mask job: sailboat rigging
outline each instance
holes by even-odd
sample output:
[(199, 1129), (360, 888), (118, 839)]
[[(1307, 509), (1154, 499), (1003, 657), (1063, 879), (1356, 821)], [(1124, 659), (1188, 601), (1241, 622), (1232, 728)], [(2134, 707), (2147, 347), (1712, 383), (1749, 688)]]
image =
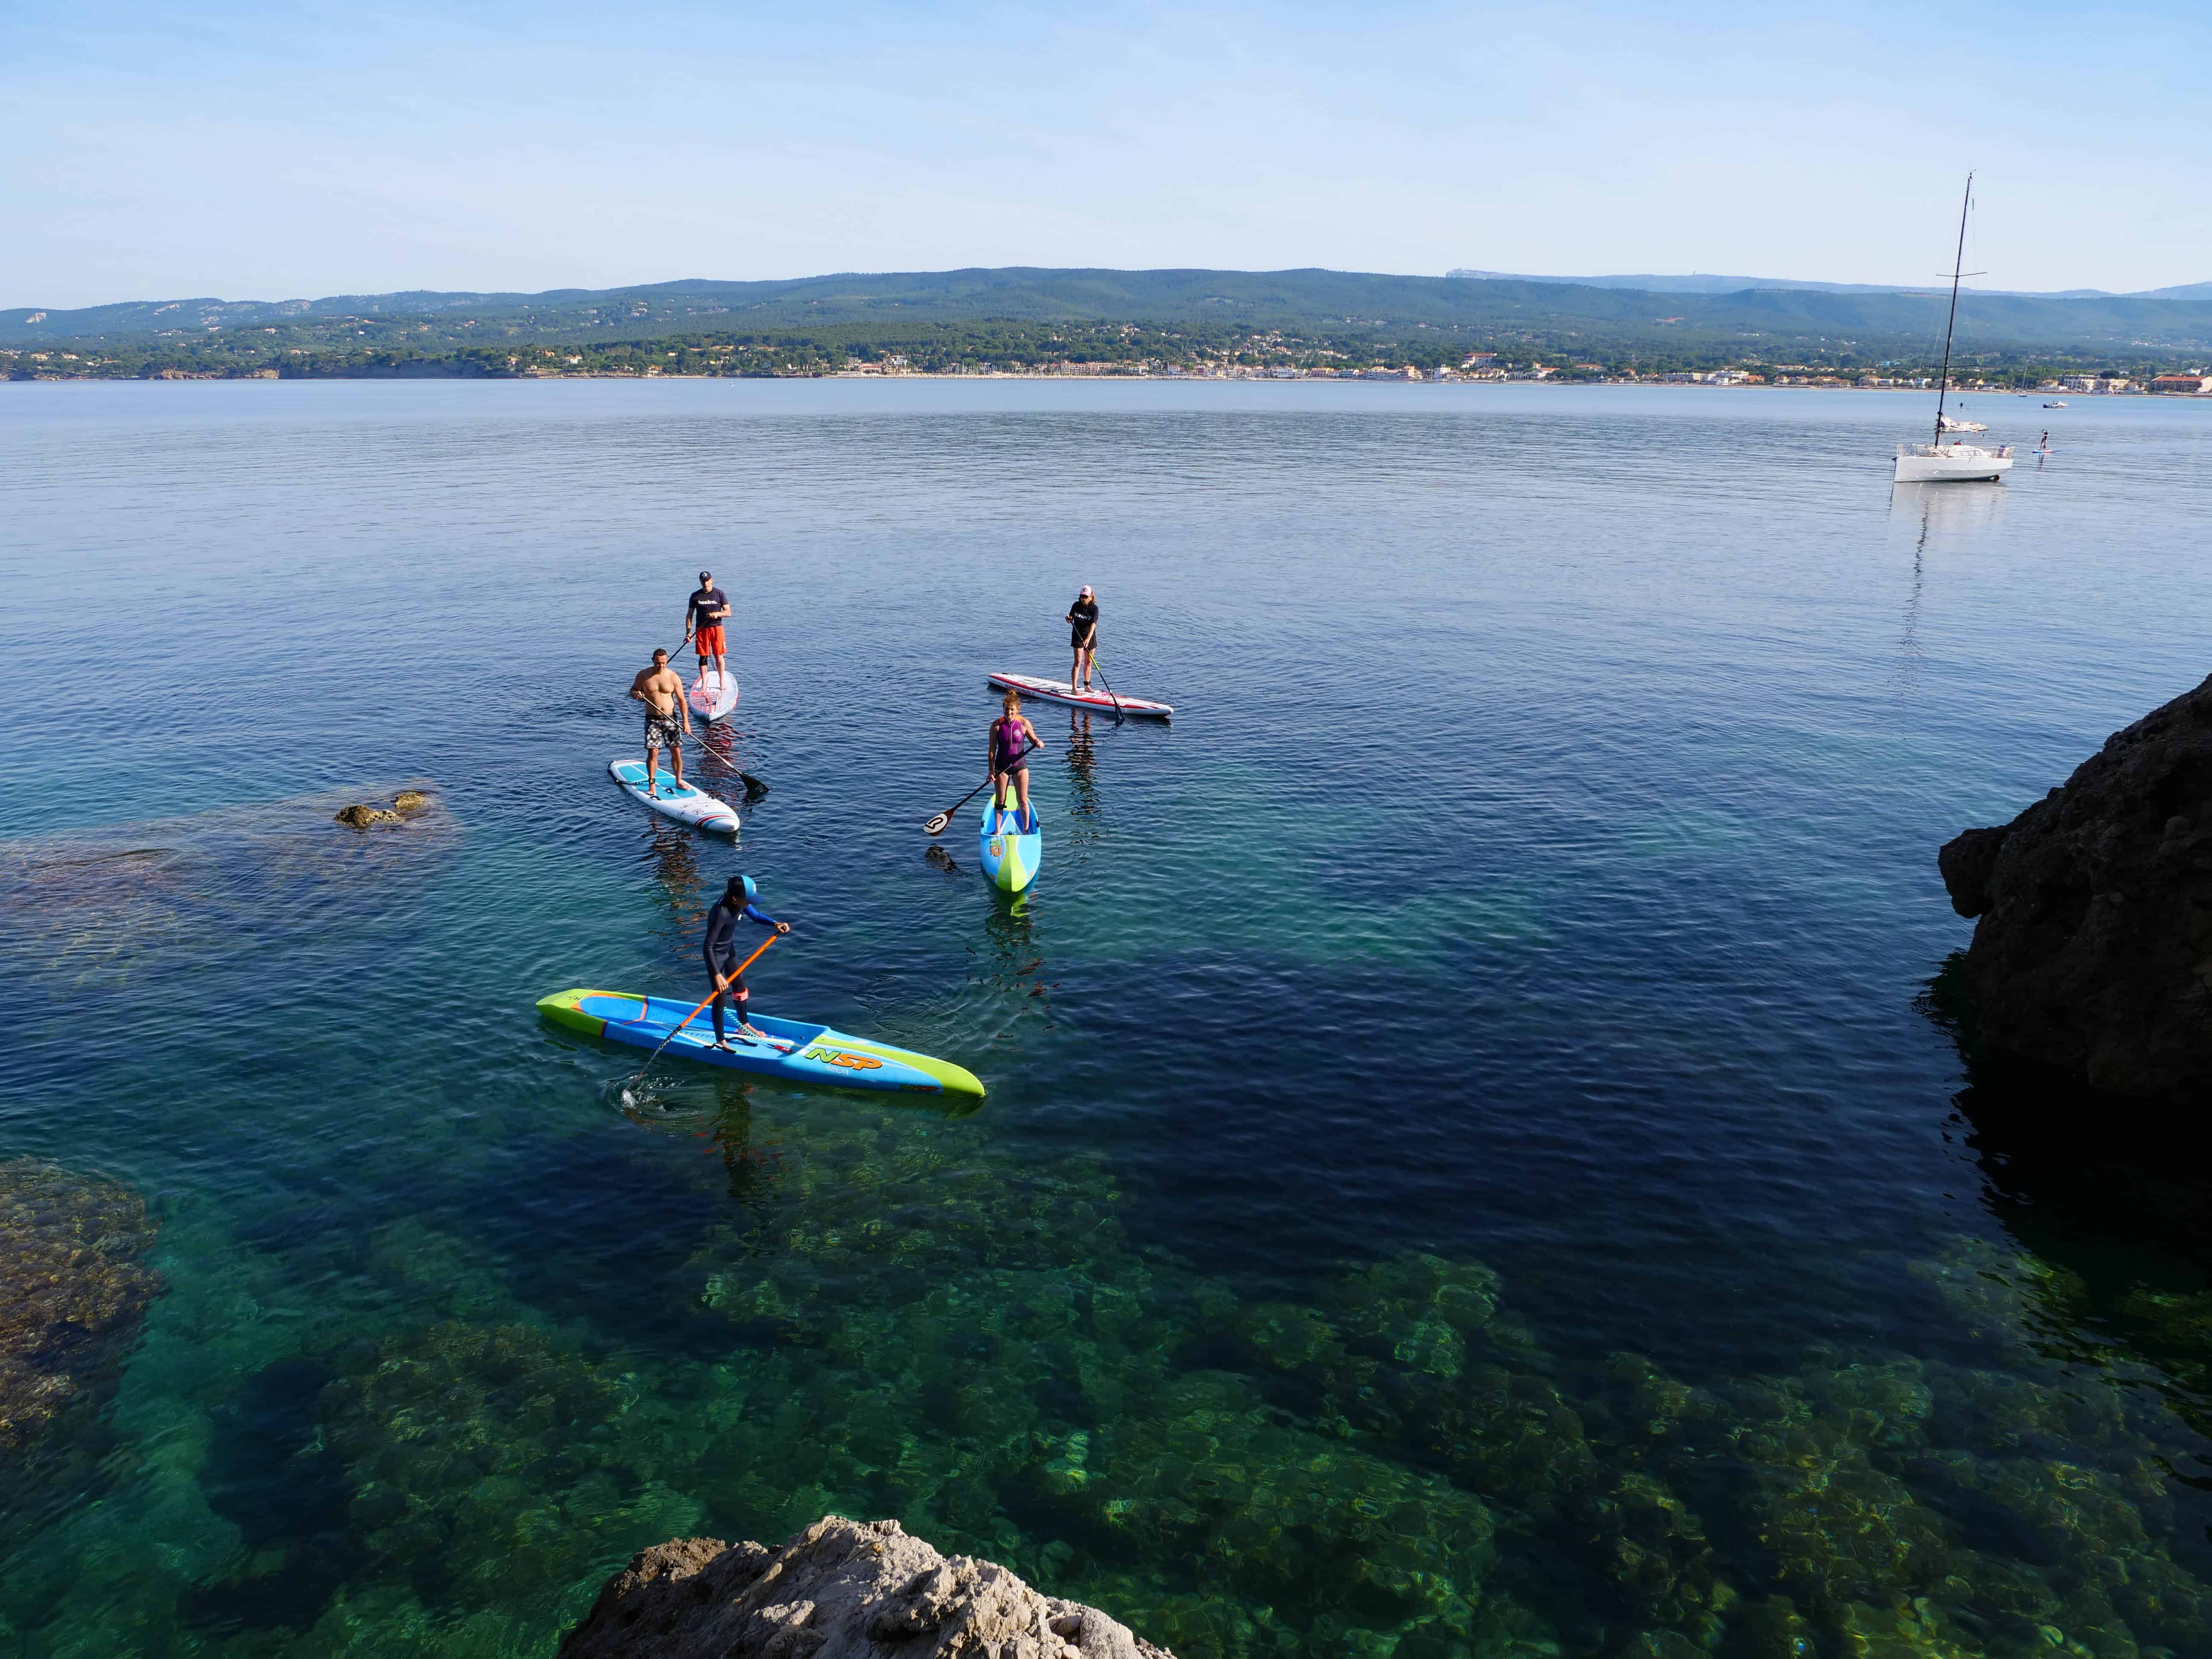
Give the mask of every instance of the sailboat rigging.
[(1946, 438), (1947, 434), (1987, 431), (1982, 423), (1951, 418), (1945, 412), (1959, 295), (1963, 271), (1963, 248), (1968, 213), (1971, 208), (1973, 175), (1969, 173), (1962, 205), (1932, 442), (1896, 446), (1894, 482), (1996, 482), (2014, 464), (2009, 445), (1987, 447)]

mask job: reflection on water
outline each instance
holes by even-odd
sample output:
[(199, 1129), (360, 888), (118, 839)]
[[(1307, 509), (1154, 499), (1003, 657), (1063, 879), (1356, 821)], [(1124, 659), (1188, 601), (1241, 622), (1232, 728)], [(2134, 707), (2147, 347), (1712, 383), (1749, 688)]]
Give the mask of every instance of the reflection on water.
[(1972, 483), (1894, 483), (1891, 487), (1891, 515), (1893, 529), (1900, 520), (1909, 526), (1915, 543), (1924, 550), (1933, 538), (1938, 545), (1966, 544), (1993, 534), (2002, 525), (2008, 494), (2006, 485)]
[(1089, 817), (1097, 816), (1101, 807), (1096, 776), (1097, 757), (1093, 744), (1092, 716), (1087, 711), (1071, 710), (1065, 757), (1070, 784), (1072, 816)]
[(656, 814), (647, 814), (643, 830), (649, 837), (645, 854), (653, 869), (663, 921), (656, 931), (666, 940), (672, 955), (696, 957), (701, 947), (707, 909), (720, 892), (720, 881), (711, 894), (700, 865), (702, 839), (694, 832)]

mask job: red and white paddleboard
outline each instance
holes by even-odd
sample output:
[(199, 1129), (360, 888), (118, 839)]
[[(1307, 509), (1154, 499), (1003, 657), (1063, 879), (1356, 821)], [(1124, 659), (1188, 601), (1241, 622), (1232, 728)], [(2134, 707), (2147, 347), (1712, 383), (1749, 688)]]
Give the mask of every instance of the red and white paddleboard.
[[(993, 672), (988, 678), (992, 686), (1018, 692), (1025, 698), (1034, 698), (1111, 715), (1116, 712), (1116, 699), (1103, 690), (1080, 690), (1064, 682), (1023, 675)], [(1169, 720), (1174, 711), (1170, 704), (1121, 695), (1118, 698), (1119, 710), (1122, 714)]]
[(722, 719), (738, 704), (740, 690), (734, 679), (723, 673), (708, 669), (688, 692), (687, 700), (692, 711), (703, 720), (712, 721)]

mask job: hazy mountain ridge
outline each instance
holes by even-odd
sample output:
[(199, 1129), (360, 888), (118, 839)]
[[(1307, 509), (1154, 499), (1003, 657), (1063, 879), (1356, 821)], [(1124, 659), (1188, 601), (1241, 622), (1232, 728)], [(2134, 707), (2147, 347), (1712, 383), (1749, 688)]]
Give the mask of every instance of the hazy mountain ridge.
[[(1805, 289), (1821, 292), (1920, 295), (1948, 289), (1941, 277), (1920, 285), (1850, 283), (1824, 281), (1699, 273), (1668, 275), (1646, 273), (1594, 276), (1542, 276), (1461, 268), (1447, 274), (1455, 278), (1632, 289), (1653, 294), (1733, 294), (1755, 289)], [(2212, 281), (2144, 290), (2123, 292), (2089, 289), (2045, 291), (1963, 288), (1961, 293), (2036, 299), (2151, 299), (2212, 301)]]
[[(565, 289), (532, 294), (412, 292), (264, 301), (204, 299), (129, 302), (72, 310), (20, 307), (0, 311), (0, 346), (161, 344), (165, 347), (252, 328), (272, 335), (271, 349), (324, 349), (356, 343), (422, 348), (656, 338), (690, 335), (992, 320), (1297, 330), (1456, 331), (1464, 337), (1547, 337), (1565, 349), (1666, 342), (1685, 333), (1742, 339), (1782, 353), (1832, 340), (1872, 350), (1917, 350), (1942, 337), (1945, 293), (1800, 284), (1714, 292), (1668, 291), (1512, 277), (1423, 277), (1308, 269), (1267, 272), (1013, 267), (906, 273), (846, 273), (755, 283), (692, 279), (599, 290)], [(2212, 349), (2212, 283), (2203, 297), (2053, 296), (1969, 293), (1960, 301), (1960, 339), (1987, 348)]]

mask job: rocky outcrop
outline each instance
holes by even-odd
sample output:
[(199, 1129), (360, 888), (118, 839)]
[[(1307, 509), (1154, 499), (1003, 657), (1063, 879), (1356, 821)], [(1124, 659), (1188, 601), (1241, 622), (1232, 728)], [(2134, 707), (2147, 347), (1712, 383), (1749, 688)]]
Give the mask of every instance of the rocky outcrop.
[(37, 1158), (0, 1159), (0, 1470), (65, 1414), (95, 1407), (112, 1386), (161, 1281), (143, 1261), (156, 1231), (141, 1197), (126, 1188), (97, 1177), (78, 1176)]
[(430, 803), (430, 797), (419, 791), (404, 790), (396, 796), (390, 809), (362, 804), (349, 805), (334, 815), (336, 821), (357, 829), (363, 829), (374, 824), (402, 823)]
[(2113, 736), (2060, 787), (2002, 827), (1966, 830), (1940, 850), (1939, 866), (1954, 908), (1978, 923), (1953, 977), (1978, 1048), (2033, 1061), (2047, 1073), (2114, 1095), (2176, 1100), (2212, 1085), (2212, 678)]
[(1174, 1659), (1095, 1608), (1042, 1595), (1007, 1570), (985, 1560), (943, 1555), (890, 1520), (862, 1523), (832, 1516), (799, 1533), (779, 1549), (702, 1539), (679, 1540), (645, 1551), (605, 1585), (588, 1617), (563, 1640), (558, 1659)]

